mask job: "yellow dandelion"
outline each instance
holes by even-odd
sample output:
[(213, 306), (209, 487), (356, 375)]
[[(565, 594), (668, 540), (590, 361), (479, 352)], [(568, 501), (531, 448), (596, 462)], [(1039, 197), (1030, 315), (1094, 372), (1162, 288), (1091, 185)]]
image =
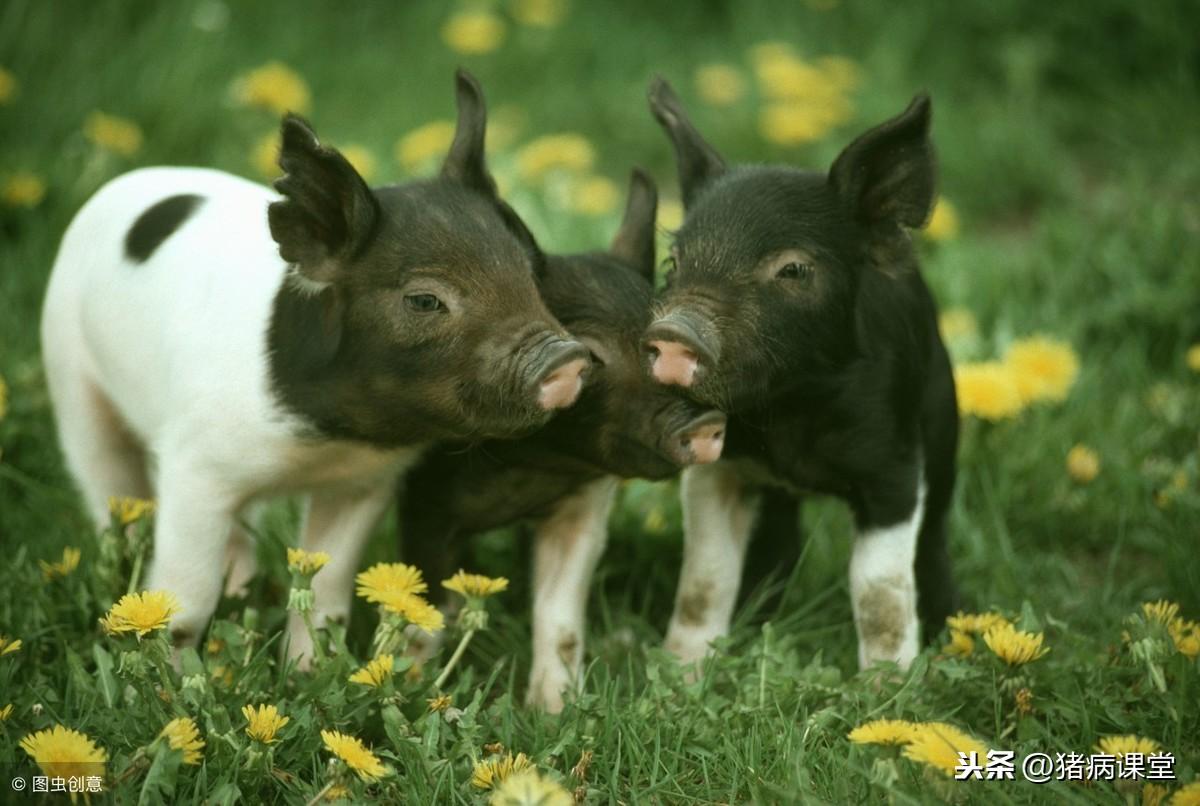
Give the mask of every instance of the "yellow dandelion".
[(166, 627), (172, 617), (180, 611), (180, 605), (173, 594), (163, 591), (147, 591), (124, 595), (99, 621), (107, 633), (114, 635), (135, 632), (139, 639), (148, 633)]
[(393, 655), (381, 655), (368, 662), (365, 666), (354, 673), (349, 677), (349, 681), (371, 687), (379, 687), (392, 677), (394, 662)]
[(0, 634), (0, 656), (2, 656), (18, 652), (22, 647), (23, 643), (22, 640), (9, 638)]
[(731, 65), (718, 63), (701, 66), (696, 70), (695, 81), (697, 92), (701, 99), (710, 105), (719, 107), (730, 106), (742, 98), (745, 93), (745, 82), (740, 71)]
[(1073, 480), (1081, 484), (1090, 483), (1098, 475), (1100, 468), (1100, 459), (1098, 454), (1085, 444), (1077, 444), (1071, 448), (1066, 457), (1066, 466), (1068, 474)]
[(1007, 619), (1002, 615), (993, 611), (977, 614), (970, 614), (960, 611), (955, 615), (947, 618), (946, 623), (949, 628), (969, 633), (982, 634), (993, 627), (1007, 623)]
[(595, 151), (590, 142), (578, 133), (560, 133), (539, 137), (529, 142), (518, 151), (516, 158), (517, 173), (527, 182), (538, 182), (551, 172), (558, 171), (585, 173), (591, 169), (595, 161)]
[(489, 800), (490, 806), (575, 806), (575, 798), (560, 784), (539, 774), (536, 770), (531, 769), (510, 775), (495, 788)]
[(797, 56), (789, 46), (777, 42), (754, 47), (751, 53), (756, 78), (760, 89), (767, 98), (792, 101), (803, 100), (829, 93), (826, 75), (820, 69)]
[(1001, 625), (994, 626), (985, 632), (983, 636), (985, 644), (1002, 660), (1010, 666), (1022, 665), (1042, 657), (1049, 652), (1049, 647), (1043, 647), (1044, 634), (1019, 631), (1012, 624), (1006, 623)]
[(1185, 621), (1181, 619), (1176, 619), (1168, 626), (1168, 630), (1178, 652), (1190, 658), (1195, 658), (1200, 655), (1200, 623), (1193, 621)]
[(1023, 402), (1046, 400), (1058, 403), (1065, 399), (1079, 372), (1078, 358), (1069, 344), (1045, 337), (1036, 336), (1012, 343), (1005, 356), (1004, 362), (1011, 370)]
[(251, 70), (237, 79), (232, 87), (234, 99), (241, 105), (266, 109), (279, 116), (289, 112), (307, 114), (311, 107), (311, 95), (307, 82), (293, 69), (280, 61), (272, 61)]
[(0, 67), (0, 105), (5, 105), (12, 101), (19, 92), (19, 83), (13, 73), (6, 68)]
[(183, 752), (183, 763), (189, 765), (199, 765), (202, 758), (205, 741), (200, 736), (198, 727), (191, 717), (179, 717), (168, 722), (161, 731), (158, 738), (166, 740), (171, 748)]
[(78, 567), (81, 556), (80, 549), (72, 547), (64, 547), (61, 560), (52, 562), (47, 562), (39, 559), (39, 565), (42, 570), (44, 578), (48, 581), (67, 576)]
[(139, 126), (130, 120), (98, 111), (93, 111), (85, 121), (83, 129), (85, 137), (90, 141), (101, 148), (125, 157), (131, 157), (139, 151), (143, 142), (143, 135)]
[(14, 708), (13, 704), (10, 703), (0, 708), (0, 722), (6, 721), (10, 718)]
[(385, 597), (381, 604), (385, 610), (399, 615), (411, 624), (422, 630), (428, 634), (432, 634), (444, 628), (444, 614), (436, 607), (432, 605), (419, 595), (404, 593), (395, 593)]
[(945, 341), (951, 342), (974, 337), (977, 333), (977, 322), (972, 312), (964, 308), (951, 308), (942, 312), (939, 316), (938, 322), (940, 334)]
[(512, 15), (519, 24), (531, 27), (552, 28), (561, 24), (565, 17), (568, 9), (567, 0), (514, 0), (512, 7)]
[(257, 709), (249, 704), (242, 707), (242, 712), (248, 723), (245, 730), (248, 737), (265, 744), (272, 744), (278, 740), (277, 733), (290, 721), (289, 717), (279, 715), (276, 705), (260, 705)]
[(505, 37), (506, 27), (502, 19), (490, 12), (480, 11), (465, 11), (454, 14), (443, 26), (441, 30), (442, 39), (448, 47), (460, 54), (471, 55), (490, 53), (499, 47)]
[(959, 219), (957, 211), (953, 204), (943, 197), (939, 197), (936, 201), (932, 212), (922, 231), (925, 238), (935, 242), (942, 242), (950, 240), (956, 237), (959, 231)]
[(442, 582), (443, 587), (467, 597), (481, 598), (490, 596), (503, 591), (507, 589), (509, 582), (505, 577), (493, 578), (477, 574), (469, 574), (460, 569), (454, 576)]
[(310, 552), (300, 549), (288, 547), (287, 552), (287, 561), (289, 569), (293, 572), (308, 576), (314, 575), (329, 562), (331, 558), (327, 552)]
[(1200, 373), (1200, 342), (1189, 347), (1185, 355), (1185, 360), (1188, 368), (1194, 372)]
[(959, 408), (962, 413), (991, 421), (998, 421), (1014, 417), (1022, 410), (1023, 402), (1014, 374), (1008, 365), (993, 361), (960, 364), (953, 369)]
[(1019, 715), (1027, 715), (1033, 712), (1033, 702), (1034, 696), (1032, 690), (1027, 687), (1022, 687), (1015, 692), (1014, 697), (1014, 702), (1016, 710)]
[(853, 729), (847, 736), (852, 743), (865, 744), (897, 745), (906, 744), (913, 739), (915, 728), (914, 724), (906, 720), (879, 719), (864, 723)]
[(969, 755), (972, 751), (976, 753), (976, 758), (981, 762), (986, 761), (988, 747), (973, 737), (952, 725), (944, 723), (919, 723), (914, 726), (914, 732), (910, 742), (903, 751), (905, 757), (925, 764), (944, 773), (948, 776), (953, 776), (960, 762), (960, 753)]
[(974, 641), (970, 634), (961, 630), (951, 629), (950, 634), (951, 639), (949, 644), (943, 646), (942, 651), (944, 654), (963, 657), (970, 656), (974, 650)]
[(155, 510), (155, 505), (153, 501), (129, 496), (111, 497), (107, 501), (110, 513), (121, 526), (127, 526), (152, 514)]
[(232, 669), (224, 665), (218, 665), (213, 667), (210, 676), (213, 681), (223, 687), (227, 687), (231, 686), (234, 680), (234, 675)]
[(1165, 600), (1160, 600), (1155, 602), (1144, 602), (1141, 607), (1144, 617), (1148, 622), (1157, 623), (1168, 626), (1177, 619), (1179, 608), (1179, 604)]
[(44, 199), (46, 188), (44, 181), (37, 175), (28, 171), (21, 171), (13, 174), (6, 178), (0, 193), (0, 197), (6, 206), (15, 207), (34, 208)]
[(519, 753), (514, 757), (510, 752), (503, 756), (480, 761), (475, 763), (471, 781), (472, 785), (480, 789), (490, 789), (496, 786), (512, 775), (535, 768), (533, 764), (524, 753)]
[(349, 144), (339, 149), (344, 157), (366, 182), (370, 182), (376, 173), (376, 159), (369, 149), (361, 145), (355, 144)]
[(1096, 747), (1096, 752), (1115, 756), (1119, 759), (1128, 754), (1137, 754), (1148, 755), (1159, 752), (1161, 748), (1159, 743), (1151, 739), (1130, 734), (1131, 735), (1114, 735), (1102, 737)]
[(602, 216), (614, 211), (620, 200), (620, 190), (612, 180), (601, 176), (589, 176), (572, 185), (569, 196), (569, 208), (575, 212), (590, 216)]
[(444, 694), (434, 698), (427, 699), (428, 712), (442, 712), (448, 709), (452, 704), (452, 697)]
[(1161, 806), (1170, 790), (1164, 786), (1148, 783), (1142, 786), (1140, 806)]
[(266, 179), (274, 179), (282, 176), (283, 171), (278, 162), (281, 145), (279, 131), (271, 131), (260, 138), (250, 152), (249, 161), (258, 175)]
[(826, 82), (831, 88), (843, 91), (851, 91), (858, 88), (862, 81), (862, 69), (857, 63), (846, 57), (830, 55), (818, 58), (815, 63), (816, 67), (820, 70)]
[(327, 749), (343, 762), (363, 780), (369, 782), (388, 775), (389, 771), (379, 758), (358, 738), (338, 732), (321, 730), (320, 734)]
[(1169, 802), (1169, 806), (1200, 806), (1200, 779), (1181, 788), (1174, 793)]
[(658, 204), (657, 223), (659, 228), (672, 232), (679, 229), (684, 219), (684, 209), (682, 203), (676, 199), (664, 199)]
[(446, 120), (435, 120), (418, 127), (400, 138), (395, 147), (395, 157), (405, 170), (412, 173), (443, 157), (447, 152), (453, 140), (455, 129), (455, 122)]
[(794, 146), (813, 142), (822, 138), (831, 128), (828, 117), (814, 107), (808, 107), (793, 102), (773, 103), (763, 108), (759, 116), (759, 132), (768, 141), (781, 146)]
[(107, 754), (105, 749), (98, 747), (86, 734), (58, 725), (51, 728), (27, 735), (21, 740), (20, 745), (46, 775), (53, 777), (69, 778), (103, 775)]
[(411, 595), (424, 593), (428, 588), (422, 577), (420, 570), (413, 566), (402, 563), (377, 563), (365, 571), (361, 572), (356, 576), (357, 594), (372, 603), (383, 603), (386, 599), (400, 595)]

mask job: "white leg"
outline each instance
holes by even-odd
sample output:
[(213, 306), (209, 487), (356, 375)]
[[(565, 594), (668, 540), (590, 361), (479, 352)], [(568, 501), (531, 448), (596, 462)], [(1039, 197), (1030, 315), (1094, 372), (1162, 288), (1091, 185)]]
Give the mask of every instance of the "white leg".
[(564, 690), (579, 683), (583, 655), (586, 606), (591, 578), (607, 539), (607, 524), (617, 489), (617, 479), (606, 477), (587, 485), (574, 495), (560, 502), (553, 513), (538, 525), (535, 538), (533, 633), (533, 655), (527, 703), (554, 713), (562, 711)]
[(705, 656), (713, 639), (727, 634), (738, 592), (747, 547), (759, 505), (759, 496), (747, 493), (734, 468), (727, 461), (688, 467), (682, 474), (681, 487), (684, 533), (684, 553), (674, 612), (671, 619), (665, 643), (667, 649), (685, 662), (693, 662)]
[[(313, 577), (314, 606), (314, 622), (318, 627), (331, 620), (346, 620), (353, 598), (354, 581), (362, 551), (374, 527), (396, 494), (396, 478), (390, 474), (366, 486), (345, 486), (317, 491), (310, 496), (303, 527), (302, 546), (307, 551), (324, 551), (330, 555), (330, 562)], [(288, 657), (296, 659), (312, 656), (311, 641), (303, 622), (296, 614), (291, 615), (288, 626)]]
[(241, 524), (235, 522), (228, 539), (223, 567), (225, 578), (225, 596), (241, 596), (247, 594), (248, 584), (255, 574), (257, 569), (255, 548), (250, 536)]
[(907, 519), (891, 526), (864, 530), (856, 538), (850, 564), (849, 579), (855, 623), (858, 635), (860, 668), (866, 668), (878, 661), (892, 661), (907, 669), (918, 652), (919, 646), (914, 563), (917, 539), (923, 513), (925, 486), (921, 480), (918, 485), (916, 505)]

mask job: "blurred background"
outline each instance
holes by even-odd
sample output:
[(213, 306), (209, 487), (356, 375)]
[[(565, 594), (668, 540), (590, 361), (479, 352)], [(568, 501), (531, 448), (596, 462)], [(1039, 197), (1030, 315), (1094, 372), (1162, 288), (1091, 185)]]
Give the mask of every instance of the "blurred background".
[[(902, 110), (916, 91), (931, 92), (941, 172), (939, 208), (919, 239), (924, 271), (945, 313), (942, 325), (959, 370), (965, 414), (960, 481), (952, 525), (955, 565), (973, 604), (1018, 608), (1025, 599), (1086, 629), (1141, 600), (1169, 595), (1194, 615), (1200, 608), (1200, 442), (1200, 92), (1200, 4), (1189, 2), (1060, 4), (1042, 0), (909, 4), (846, 1), (665, 3), (520, 0), (430, 3), (180, 2), (49, 2), (6, 0), (0, 7), (0, 472), (0, 539), (51, 556), (88, 528), (58, 458), (38, 356), (37, 312), (58, 241), (70, 217), (102, 182), (140, 165), (208, 165), (266, 182), (273, 178), (278, 118), (287, 109), (306, 114), (324, 140), (342, 149), (373, 185), (397, 182), (436, 171), (454, 126), (452, 70), (465, 65), (481, 79), (490, 105), (490, 163), (502, 189), (546, 248), (560, 251), (601, 247), (615, 231), (631, 166), (644, 165), (660, 182), (663, 243), (682, 217), (669, 147), (646, 109), (645, 87), (655, 72), (674, 82), (702, 132), (730, 161), (775, 162), (821, 169), (860, 131)], [(606, 636), (627, 628), (651, 640), (666, 625), (678, 567), (679, 521), (672, 485), (627, 484), (593, 610)], [(843, 583), (851, 529), (842, 506), (821, 501), (804, 512), (810, 545), (787, 587), (788, 622), (848, 669), (853, 666), (853, 629)], [(482, 542), (475, 558), (480, 571), (509, 574), (524, 592), (521, 545), (498, 535)], [(276, 512), (268, 534), (289, 541), (295, 515), (289, 507)], [(371, 548), (376, 557), (394, 556), (390, 522)], [(514, 595), (507, 630), (527, 631), (527, 617)], [(512, 650), (511, 631), (492, 635), (496, 654)]]

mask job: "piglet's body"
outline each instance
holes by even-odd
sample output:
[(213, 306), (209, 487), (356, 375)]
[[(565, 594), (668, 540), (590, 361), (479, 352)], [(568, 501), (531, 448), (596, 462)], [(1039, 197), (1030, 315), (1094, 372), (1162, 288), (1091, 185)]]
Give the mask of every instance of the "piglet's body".
[[(544, 402), (547, 379), (557, 407), (574, 401), (560, 377), (586, 362), (586, 349), (568, 338), (537, 298), (524, 228), (498, 200), (482, 162), (483, 100), (472, 78), (459, 75), (460, 127), (442, 178), (370, 191), (340, 154), (321, 145), (306, 124), (292, 117), (284, 121), (279, 192), (216, 171), (180, 168), (143, 169), (109, 182), (84, 206), (65, 234), (45, 300), (42, 328), (44, 358), (64, 452), (96, 523), (106, 523), (108, 497), (127, 495), (158, 498), (154, 556), (146, 586), (173, 592), (183, 606), (171, 629), (179, 642), (197, 641), (219, 597), (222, 573), (232, 565), (235, 584), (252, 570), (251, 554), (236, 524), (248, 503), (280, 493), (309, 493), (302, 545), (333, 557), (313, 583), (320, 618), (345, 616), (361, 545), (393, 495), (397, 479), (431, 440), (478, 434), (507, 437), (528, 431), (550, 418)], [(307, 633), (293, 624), (292, 653), (307, 653)]]

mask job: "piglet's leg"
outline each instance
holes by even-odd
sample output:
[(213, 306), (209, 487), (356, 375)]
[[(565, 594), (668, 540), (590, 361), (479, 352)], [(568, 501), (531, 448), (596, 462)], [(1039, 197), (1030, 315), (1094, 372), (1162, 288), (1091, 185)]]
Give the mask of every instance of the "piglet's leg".
[(758, 509), (760, 496), (747, 490), (730, 463), (720, 461), (712, 464), (692, 466), (684, 470), (681, 482), (684, 534), (684, 553), (674, 612), (669, 625), (665, 646), (683, 662), (693, 662), (705, 656), (713, 639), (727, 634), (738, 593), (747, 547)]
[[(346, 620), (352, 602), (354, 579), (362, 552), (373, 528), (396, 495), (395, 474), (387, 474), (362, 485), (346, 485), (318, 490), (310, 496), (303, 525), (301, 545), (306, 551), (328, 553), (331, 559), (313, 578), (314, 608), (314, 623), (319, 627), (332, 620)], [(293, 612), (288, 623), (288, 657), (301, 660), (313, 657), (312, 643), (302, 619)]]
[(892, 661), (907, 669), (919, 650), (917, 603), (914, 565), (918, 535), (924, 510), (925, 485), (919, 481), (909, 515), (890, 525), (861, 527), (855, 541), (850, 564), (849, 579), (854, 618), (858, 634), (860, 668), (866, 668), (878, 661)]
[(554, 713), (562, 710), (564, 690), (578, 683), (582, 664), (586, 607), (590, 581), (607, 539), (607, 523), (617, 488), (617, 479), (608, 477), (590, 483), (571, 496), (560, 501), (553, 513), (537, 526), (535, 540), (533, 632), (533, 656), (527, 703)]

